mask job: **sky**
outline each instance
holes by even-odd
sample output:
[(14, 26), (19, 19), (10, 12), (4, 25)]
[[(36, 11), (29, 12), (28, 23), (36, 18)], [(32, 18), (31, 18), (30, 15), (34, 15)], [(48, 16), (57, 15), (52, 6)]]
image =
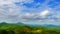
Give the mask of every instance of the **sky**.
[(0, 22), (14, 23), (21, 22), (22, 22), (26, 24), (49, 24), (60, 25), (60, 0), (0, 0)]

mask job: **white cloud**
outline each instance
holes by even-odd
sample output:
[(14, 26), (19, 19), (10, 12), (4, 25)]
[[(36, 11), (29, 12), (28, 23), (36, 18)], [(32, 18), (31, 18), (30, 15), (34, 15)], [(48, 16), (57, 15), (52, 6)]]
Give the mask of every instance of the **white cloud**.
[(30, 3), (33, 1), (31, 0), (13, 0), (13, 2), (19, 2)]
[(41, 17), (45, 17), (50, 13), (49, 10), (45, 10), (41, 12), (40, 15)]
[(31, 14), (30, 13), (26, 13), (25, 16), (30, 16)]
[[(30, 9), (23, 6), (17, 6), (14, 4), (14, 2), (24, 2), (24, 3), (29, 3), (32, 2), (32, 0), (0, 0), (0, 21), (6, 21), (6, 22), (43, 22), (44, 23), (44, 22), (47, 22), (47, 20), (48, 20), (48, 22), (54, 22), (55, 21), (54, 19), (51, 20), (51, 19), (45, 19), (45, 17), (48, 18), (47, 15), (49, 15), (50, 14), (50, 11), (47, 9), (46, 8), (48, 8), (47, 5), (46, 5), (46, 7), (45, 6), (44, 4), (42, 7), (39, 7), (39, 8), (31, 8)], [(23, 14), (21, 13), (23, 10), (26, 10), (27, 11), (28, 10), (28, 12), (26, 12)], [(58, 19), (60, 17), (60, 15), (59, 16), (57, 16)], [(43, 9), (44, 11), (42, 11)], [(40, 13), (38, 13), (39, 11)], [(47, 4), (45, 3), (45, 4)], [(37, 5), (37, 4), (36, 4)], [(5, 6), (4, 5), (5, 5)], [(40, 11), (41, 11), (41, 12)]]
[(0, 5), (9, 4), (13, 4), (12, 0), (0, 0)]
[(26, 13), (22, 16), (29, 17), (33, 17), (35, 15), (31, 13)]

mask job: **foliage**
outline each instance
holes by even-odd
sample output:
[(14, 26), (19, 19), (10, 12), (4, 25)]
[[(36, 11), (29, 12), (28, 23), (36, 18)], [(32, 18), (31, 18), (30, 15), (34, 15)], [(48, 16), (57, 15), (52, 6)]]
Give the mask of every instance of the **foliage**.
[[(3, 23), (0, 23), (0, 34), (60, 34), (60, 28), (49, 28), (42, 26), (31, 26), (24, 24), (19, 23), (21, 24), (10, 24), (5, 22), (1, 22)], [(22, 26), (21, 27), (21, 25), (22, 25)]]

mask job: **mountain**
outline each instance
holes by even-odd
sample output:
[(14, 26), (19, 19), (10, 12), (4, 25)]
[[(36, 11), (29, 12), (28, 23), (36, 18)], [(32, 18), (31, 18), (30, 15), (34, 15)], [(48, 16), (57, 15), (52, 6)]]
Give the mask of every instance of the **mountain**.
[(1, 22), (3, 23), (0, 23), (0, 26), (9, 25), (9, 24), (5, 22)]
[(13, 25), (24, 26), (26, 25), (32, 27), (41, 27), (52, 28), (60, 28), (60, 26), (58, 25), (47, 24), (41, 25), (35, 25), (37, 24), (33, 25), (29, 24), (31, 25), (27, 24), (25, 24), (21, 22), (15, 23), (10, 23), (2, 22), (1, 24), (0, 22), (0, 27), (3, 26), (8, 26)]
[(17, 25), (23, 26), (27, 24), (21, 23), (23, 22), (14, 23)]
[(46, 24), (42, 26), (45, 26), (43, 27), (52, 28), (60, 28), (60, 26), (58, 25)]
[(40, 27), (51, 28), (60, 28), (60, 26), (58, 25), (48, 24), (38, 25), (34, 24), (36, 25), (30, 25), (28, 26)]

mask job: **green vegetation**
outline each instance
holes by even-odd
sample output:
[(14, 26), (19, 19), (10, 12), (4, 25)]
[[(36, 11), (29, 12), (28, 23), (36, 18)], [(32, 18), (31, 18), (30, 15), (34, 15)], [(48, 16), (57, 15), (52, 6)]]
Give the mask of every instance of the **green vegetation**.
[(48, 28), (47, 26), (49, 25), (46, 26), (36, 25), (28, 25), (21, 23), (10, 24), (8, 23), (3, 22), (1, 23), (0, 24), (0, 34), (60, 34), (60, 27), (58, 26), (59, 27), (55, 26), (57, 27), (51, 27), (54, 25), (51, 26), (50, 24)]

